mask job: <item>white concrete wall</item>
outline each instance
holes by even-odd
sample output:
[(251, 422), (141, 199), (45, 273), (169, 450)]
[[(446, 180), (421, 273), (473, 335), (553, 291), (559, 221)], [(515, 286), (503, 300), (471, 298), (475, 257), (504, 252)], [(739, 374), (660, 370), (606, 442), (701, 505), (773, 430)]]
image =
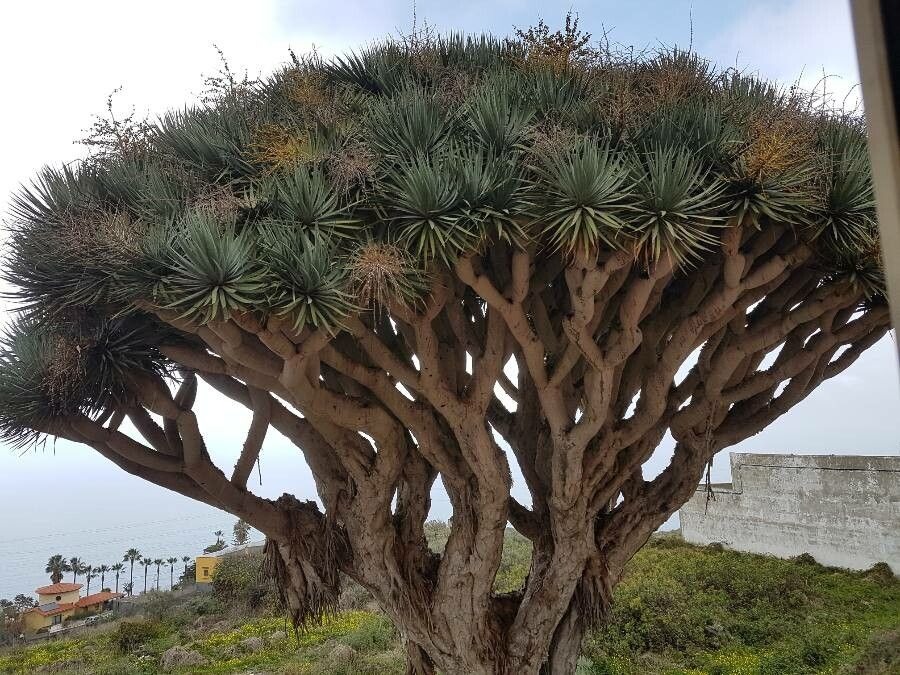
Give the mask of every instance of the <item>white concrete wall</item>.
[(715, 499), (707, 503), (705, 485), (700, 485), (691, 500), (681, 508), (680, 517), (682, 535), (686, 541), (699, 544), (718, 542), (732, 549), (788, 557), (809, 553), (821, 564), (864, 570), (879, 561), (887, 562), (895, 573), (900, 575), (900, 457), (821, 455), (817, 456), (731, 453), (732, 484), (713, 485)]

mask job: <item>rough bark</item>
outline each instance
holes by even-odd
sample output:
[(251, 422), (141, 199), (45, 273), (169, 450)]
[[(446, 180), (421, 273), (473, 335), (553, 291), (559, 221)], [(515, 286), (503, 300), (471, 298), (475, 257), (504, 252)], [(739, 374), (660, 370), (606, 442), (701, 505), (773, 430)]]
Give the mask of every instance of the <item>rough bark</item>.
[[(145, 308), (184, 333), (184, 340), (161, 349), (185, 374), (185, 385), (174, 395), (161, 378), (135, 379), (131, 406), (95, 420), (77, 416), (47, 432), (88, 444), (131, 473), (233, 513), (268, 535), (267, 564), (296, 623), (312, 622), (335, 607), (340, 571), (370, 590), (405, 638), (409, 673), (572, 674), (583, 634), (606, 614), (621, 569), (652, 532), (688, 498), (715, 452), (758, 432), (852, 362), (890, 328), (886, 307), (863, 305), (860, 292), (847, 282), (825, 278), (808, 263), (811, 252), (786, 229), (733, 227), (723, 238), (721, 252), (687, 275), (665, 261), (646, 271), (625, 254), (536, 262), (528, 251), (496, 246), (489, 254), (460, 259), (452, 272), (436, 277), (425, 307), (387, 306), (349, 320), (340, 334), (290, 330), (288, 319), (246, 315), (198, 327), (161, 308)], [(260, 498), (247, 491), (247, 480), (270, 426), (300, 448), (315, 477), (319, 502)], [(253, 420), (231, 478), (213, 464), (192, 409), (196, 376), (252, 412)], [(492, 588), (508, 523), (533, 542), (534, 554), (527, 581), (517, 593), (498, 596)], [(429, 550), (424, 533), (432, 487), (439, 476), (454, 508), (449, 540), (441, 555)], [(669, 468), (649, 482), (640, 471), (668, 429), (678, 443)], [(529, 507), (513, 499), (506, 445), (517, 461), (532, 497)], [(117, 428), (126, 414), (144, 439), (132, 439)], [(696, 349), (700, 354), (685, 378), (675, 381), (678, 369)], [(771, 367), (759, 369), (765, 354), (781, 349)], [(503, 371), (512, 359), (518, 372)]]

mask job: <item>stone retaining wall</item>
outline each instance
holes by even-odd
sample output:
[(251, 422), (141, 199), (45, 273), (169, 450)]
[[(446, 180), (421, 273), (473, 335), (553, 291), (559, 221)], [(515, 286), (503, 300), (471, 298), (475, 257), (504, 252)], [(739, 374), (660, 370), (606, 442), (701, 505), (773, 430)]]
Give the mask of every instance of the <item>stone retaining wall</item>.
[(682, 535), (686, 541), (699, 544), (719, 543), (736, 550), (790, 557), (809, 552), (819, 563), (853, 569), (864, 569), (880, 561), (888, 562), (895, 574), (900, 573), (900, 456), (795, 455), (730, 453), (732, 483), (713, 485), (714, 499), (707, 500), (705, 485), (700, 485), (690, 501), (681, 508), (680, 517)]

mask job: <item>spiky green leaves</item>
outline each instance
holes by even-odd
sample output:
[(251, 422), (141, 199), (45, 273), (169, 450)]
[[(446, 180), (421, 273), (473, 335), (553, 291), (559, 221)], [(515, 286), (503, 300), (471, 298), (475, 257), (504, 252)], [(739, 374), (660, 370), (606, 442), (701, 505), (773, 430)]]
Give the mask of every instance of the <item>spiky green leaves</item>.
[(61, 321), (37, 323), (31, 320), (17, 321), (8, 328), (0, 348), (0, 438), (14, 446), (24, 446), (38, 439), (42, 433), (52, 433), (54, 422), (69, 415), (80, 414), (92, 415), (128, 398), (129, 383), (136, 373), (166, 374), (166, 367), (157, 347), (164, 340), (176, 339), (169, 330), (147, 317), (106, 319), (90, 313), (67, 314)]
[(634, 187), (633, 215), (630, 228), (635, 241), (635, 247), (645, 260), (657, 262), (666, 254), (679, 266), (686, 266), (701, 259), (704, 252), (712, 249), (717, 241), (717, 234), (713, 228), (725, 222), (720, 209), (723, 185), (692, 157), (690, 151), (683, 147), (658, 146), (634, 157), (633, 163), (636, 179)]
[(724, 113), (719, 105), (702, 101), (688, 101), (664, 108), (646, 120), (637, 137), (638, 143), (642, 148), (651, 150), (655, 147), (679, 147), (690, 148), (693, 155), (715, 170), (722, 171), (732, 162), (745, 143), (745, 139), (739, 128)]
[(14, 220), (8, 241), (10, 253), (8, 262), (3, 271), (3, 278), (16, 288), (16, 297), (25, 311), (49, 314), (74, 306), (105, 305), (113, 292), (114, 281), (111, 275), (125, 252), (117, 239), (128, 232), (127, 219), (104, 211), (98, 199), (94, 174), (66, 169), (59, 171), (47, 169), (31, 189), (24, 189), (14, 198)]
[(183, 220), (172, 236), (170, 248), (160, 249), (166, 269), (159, 281), (154, 302), (197, 324), (226, 320), (236, 313), (261, 311), (285, 317), (296, 331), (306, 327), (336, 331), (353, 306), (346, 289), (345, 268), (334, 263), (338, 248), (322, 231), (308, 231), (294, 221), (272, 220), (238, 230), (234, 223), (222, 223), (207, 212), (195, 212)]
[(64, 166), (59, 169), (44, 167), (32, 181), (30, 186), (23, 186), (12, 198), (11, 214), (19, 223), (39, 226), (63, 222), (68, 215), (70, 217), (79, 213), (90, 204), (94, 190), (93, 175), (89, 172)]
[(819, 215), (813, 222), (814, 234), (824, 246), (837, 251), (862, 250), (872, 248), (876, 235), (875, 201), (865, 138), (859, 131), (833, 127), (826, 130), (823, 146), (823, 201)]
[[(255, 252), (259, 221), (276, 219), (308, 233), (325, 235), (345, 256), (368, 240), (402, 247), (423, 267), (451, 264), (457, 256), (500, 242), (565, 253), (627, 247), (653, 261), (668, 254), (683, 267), (716, 246), (716, 224), (730, 220), (764, 228), (771, 222), (793, 226), (824, 248), (857, 247), (872, 237), (872, 196), (860, 134), (854, 144), (826, 138), (829, 125), (842, 130), (850, 124), (813, 115), (791, 94), (749, 78), (715, 73), (693, 53), (660, 54), (641, 63), (550, 66), (522, 58), (522, 44), (452, 36), (433, 40), (411, 52), (402, 44), (388, 43), (326, 64), (315, 59), (244, 96), (166, 116), (154, 132), (151, 147), (142, 155), (92, 171), (49, 172), (15, 207), (17, 220), (36, 230), (63, 223), (83, 240), (99, 221), (130, 219), (139, 234), (166, 230), (200, 208), (235, 226)], [(32, 261), (15, 270), (35, 300), (50, 289), (77, 304), (139, 296), (131, 270), (79, 252), (80, 259), (43, 271)], [(49, 228), (21, 251), (27, 258), (67, 257), (62, 244), (48, 250)], [(267, 135), (273, 128), (301, 145), (315, 141), (314, 160), (296, 162), (296, 148), (275, 148), (284, 138)], [(329, 115), (309, 115), (309, 107), (327, 103)]]
[(736, 168), (726, 176), (728, 201), (724, 208), (738, 220), (758, 223), (764, 219), (774, 222), (788, 223), (792, 225), (803, 225), (810, 222), (810, 212), (816, 207), (818, 200), (813, 188), (814, 171), (810, 165), (789, 168), (775, 175), (751, 175), (743, 159), (739, 157), (734, 164)]
[(335, 248), (328, 239), (320, 235), (307, 235), (285, 223), (267, 223), (259, 231), (259, 256), (266, 278), (264, 300), (258, 305), (285, 319), (297, 331), (306, 327), (325, 330), (334, 333), (340, 329), (343, 320), (355, 308), (351, 298), (345, 290), (345, 267), (335, 263)]
[(469, 101), (465, 119), (473, 134), (478, 145), (490, 153), (499, 155), (512, 150), (518, 146), (527, 132), (534, 114), (526, 105), (518, 104), (514, 95), (510, 90), (511, 84), (498, 79), (490, 82)]
[(14, 447), (21, 447), (31, 444), (39, 438), (42, 430), (48, 429), (58, 414), (56, 405), (51, 396), (45, 389), (46, 373), (53, 349), (48, 336), (35, 330), (35, 326), (29, 323), (16, 323), (7, 329), (0, 358), (0, 438)]
[(471, 246), (475, 240), (475, 234), (462, 220), (459, 195), (448, 161), (420, 159), (400, 168), (391, 177), (385, 190), (390, 216), (389, 236), (420, 259), (435, 260), (450, 264), (460, 252)]
[(547, 69), (541, 68), (528, 74), (522, 83), (527, 102), (536, 112), (540, 118), (555, 121), (564, 119), (577, 110), (588, 97), (588, 82), (584, 74), (570, 69)]
[(874, 304), (886, 302), (886, 284), (883, 265), (877, 244), (873, 243), (870, 247), (848, 251), (837, 252), (832, 250), (828, 266), (830, 279), (840, 279), (848, 282), (863, 294), (866, 303)]
[(389, 99), (373, 101), (366, 123), (370, 144), (385, 156), (408, 160), (418, 157), (426, 157), (438, 149), (445, 139), (450, 128), (445, 110), (427, 92), (411, 87)]
[(846, 280), (863, 293), (868, 304), (885, 302), (886, 292), (884, 271), (879, 248), (874, 193), (864, 130), (855, 125), (842, 125), (831, 123), (824, 125), (819, 139), (821, 152), (821, 170), (818, 174), (820, 201), (806, 230), (819, 252), (832, 278)]
[(524, 247), (530, 239), (528, 229), (531, 205), (528, 199), (526, 183), (519, 174), (520, 170), (513, 157), (486, 154), (475, 149), (461, 154), (454, 159), (456, 183), (466, 226), (474, 235), (476, 248), (482, 248), (494, 242), (504, 242), (519, 248)]
[(367, 49), (337, 57), (323, 69), (331, 81), (342, 84), (352, 85), (371, 94), (384, 94), (395, 90), (403, 83), (408, 71), (397, 48)]
[(301, 166), (294, 169), (290, 174), (275, 179), (268, 189), (270, 207), (275, 217), (295, 224), (300, 228), (307, 231), (316, 230), (340, 236), (353, 237), (361, 226), (359, 220), (351, 214), (349, 205), (342, 204), (341, 198), (327, 182), (321, 170)]
[(553, 155), (545, 159), (545, 164), (533, 168), (539, 180), (535, 185), (535, 190), (543, 192), (540, 220), (549, 245), (569, 255), (596, 252), (601, 245), (616, 248), (622, 245), (632, 188), (629, 169), (622, 156), (607, 143), (584, 142), (570, 152)]
[(178, 312), (181, 316), (200, 323), (227, 319), (235, 312), (253, 309), (261, 298), (264, 287), (264, 273), (255, 260), (252, 240), (248, 231), (237, 232), (233, 224), (221, 224), (208, 213), (194, 212), (181, 222), (174, 239), (169, 262), (170, 272), (162, 281), (159, 302), (167, 308)]
[(725, 221), (722, 211), (722, 183), (683, 146), (663, 146), (652, 144), (647, 148), (626, 153), (613, 149), (609, 142), (592, 139), (581, 142), (573, 150), (549, 156), (543, 164), (533, 168), (540, 180), (533, 184), (534, 191), (541, 195), (539, 221), (548, 244), (567, 255), (596, 255), (600, 249), (630, 248), (647, 263), (655, 262), (668, 255), (676, 265), (686, 266), (694, 262), (715, 245), (717, 238), (715, 228)]
[(432, 156), (430, 160), (421, 158), (393, 169), (384, 184), (385, 215), (387, 219), (386, 238), (405, 249), (426, 266), (436, 263), (450, 266), (458, 255), (482, 249), (490, 241), (503, 241), (522, 247), (529, 238), (526, 230), (528, 205), (517, 169), (511, 160), (484, 154), (477, 150), (450, 149)]
[(153, 138), (153, 143), (156, 148), (184, 162), (193, 170), (211, 182), (225, 181), (252, 176), (255, 172), (254, 167), (245, 159), (245, 153), (250, 143), (250, 131), (244, 111), (237, 108), (235, 103), (226, 101), (222, 103), (220, 108), (198, 108), (170, 113), (164, 116)]

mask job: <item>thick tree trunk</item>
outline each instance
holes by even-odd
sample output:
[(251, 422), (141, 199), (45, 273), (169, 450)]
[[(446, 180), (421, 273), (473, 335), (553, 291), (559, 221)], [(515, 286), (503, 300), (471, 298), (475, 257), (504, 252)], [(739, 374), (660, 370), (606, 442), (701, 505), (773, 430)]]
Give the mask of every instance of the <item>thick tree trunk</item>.
[[(407, 675), (431, 675), (436, 669), (448, 675), (571, 675), (575, 672), (581, 651), (581, 644), (584, 632), (584, 622), (578, 611), (573, 608), (556, 627), (550, 639), (535, 651), (518, 657), (511, 656), (508, 642), (502, 635), (496, 636), (495, 651), (489, 654), (478, 654), (472, 650), (467, 650), (460, 642), (461, 652), (451, 654), (437, 653), (429, 655), (425, 649), (410, 641), (406, 640)], [(550, 620), (551, 611), (548, 607), (546, 619)], [(440, 641), (440, 636), (434, 635), (435, 641)]]
[[(407, 675), (431, 675), (437, 671), (449, 675), (570, 675), (575, 672), (585, 627), (608, 608), (609, 579), (604, 566), (592, 564), (595, 558), (569, 554), (579, 548), (575, 544), (562, 555), (535, 554), (528, 580), (522, 593), (489, 595), (487, 608), (478, 602), (470, 583), (468, 565), (461, 566), (460, 573), (445, 577), (443, 581), (460, 592), (449, 603), (437, 600), (447, 596), (426, 579), (435, 572), (426, 565), (420, 572), (425, 579), (421, 587), (425, 597), (412, 597), (398, 586), (405, 581), (375, 556), (377, 551), (392, 548), (370, 536), (363, 560), (344, 570), (370, 590), (403, 637), (407, 662)], [(326, 610), (336, 597), (333, 579), (326, 579), (324, 571), (333, 562), (307, 556), (322, 548), (306, 533), (306, 545), (301, 549), (295, 542), (270, 547), (270, 553), (278, 555), (278, 580), (287, 604), (296, 618)], [(574, 561), (571, 565), (559, 564), (566, 557)], [(454, 528), (464, 527), (463, 537), (469, 529), (456, 522)]]
[(581, 647), (584, 631), (584, 619), (572, 604), (554, 633), (547, 660), (541, 670), (541, 675), (568, 675), (575, 672), (581, 651)]
[(433, 662), (424, 650), (414, 642), (406, 640), (406, 675), (433, 675), (435, 671)]

